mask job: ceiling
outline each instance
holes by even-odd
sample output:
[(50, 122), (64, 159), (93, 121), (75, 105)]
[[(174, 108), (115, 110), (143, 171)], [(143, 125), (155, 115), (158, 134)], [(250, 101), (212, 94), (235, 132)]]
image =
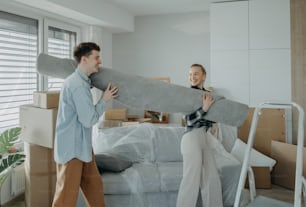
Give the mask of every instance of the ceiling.
[(73, 20), (76, 20), (87, 24), (89, 22), (94, 25), (98, 25), (107, 28), (113, 32), (129, 32), (134, 31), (134, 16), (161, 15), (180, 13), (185, 13), (209, 11), (211, 2), (232, 1), (234, 0), (86, 0), (88, 1), (80, 0), (64, 0), (66, 1), (58, 0), (14, 0), (8, 2), (14, 2), (17, 4), (22, 4), (44, 11), (49, 12), (52, 14), (67, 17)]
[(153, 15), (166, 14), (179, 13), (194, 12), (207, 11), (209, 10), (209, 6), (211, 2), (216, 2), (216, 0), (105, 0), (116, 6), (120, 7), (135, 16)]

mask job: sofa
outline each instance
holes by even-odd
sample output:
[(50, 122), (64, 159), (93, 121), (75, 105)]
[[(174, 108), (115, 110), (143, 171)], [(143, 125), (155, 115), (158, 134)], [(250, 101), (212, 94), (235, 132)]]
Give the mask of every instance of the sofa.
[[(137, 207), (175, 207), (179, 187), (182, 176), (182, 156), (180, 150), (180, 142), (185, 129), (179, 126), (157, 125), (146, 123), (122, 127), (116, 127), (99, 129), (95, 134), (93, 139), (94, 155), (106, 155), (113, 158), (114, 162), (107, 163), (106, 165), (115, 165), (107, 169), (100, 165), (101, 161), (96, 159), (100, 171), (104, 186), (105, 202), (107, 207), (120, 207), (124, 206)], [(225, 149), (217, 138), (210, 138), (209, 143), (211, 145), (216, 161), (222, 184), (223, 200), (225, 207), (233, 206), (240, 173), (241, 165), (239, 161)], [(82, 196), (79, 196), (77, 207), (81, 207), (86, 206)], [(197, 206), (201, 206), (200, 193), (199, 195)], [(231, 145), (227, 143), (227, 148)]]

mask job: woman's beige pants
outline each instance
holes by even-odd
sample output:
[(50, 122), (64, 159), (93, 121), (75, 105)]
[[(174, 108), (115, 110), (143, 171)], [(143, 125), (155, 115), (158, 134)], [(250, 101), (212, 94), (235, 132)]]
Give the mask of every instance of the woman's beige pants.
[[(181, 142), (181, 150), (183, 157), (183, 177), (180, 186), (177, 201), (177, 207), (195, 207), (197, 201), (199, 190), (200, 188), (203, 206), (204, 207), (223, 207), (222, 194), (222, 188), (220, 179), (213, 154), (208, 145), (207, 138), (208, 135), (204, 127), (199, 128), (195, 128), (191, 131), (184, 134)], [(210, 132), (208, 136), (212, 136)]]

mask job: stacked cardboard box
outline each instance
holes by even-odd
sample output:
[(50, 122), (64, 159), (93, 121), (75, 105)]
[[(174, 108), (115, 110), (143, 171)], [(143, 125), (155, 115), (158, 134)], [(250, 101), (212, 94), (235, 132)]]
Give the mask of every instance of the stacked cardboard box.
[(33, 105), (38, 107), (47, 109), (52, 108), (56, 108), (58, 107), (59, 99), (60, 92), (58, 91), (35, 91), (33, 95)]
[(56, 166), (53, 157), (53, 149), (48, 148), (33, 144), (25, 142), (25, 152), (26, 156), (25, 165), (25, 176), (26, 180), (25, 191), (25, 199), (27, 207), (43, 207), (41, 206), (51, 207), (55, 190), (56, 174)]
[[(286, 113), (284, 109), (262, 109), (261, 115), (259, 117), (256, 130), (254, 143), (253, 147), (260, 152), (270, 157), (271, 149), (271, 141), (273, 140), (282, 142), (286, 142), (286, 122), (285, 117), (286, 117), (285, 113)], [(247, 118), (245, 122), (238, 130), (238, 137), (245, 142), (247, 142), (251, 125), (253, 115), (254, 111), (254, 108), (250, 108)]]
[(58, 104), (59, 92), (34, 92), (34, 101), (33, 105), (24, 105), (20, 107), (20, 127), (22, 128), (20, 138), (25, 141), (25, 146), (24, 144), (26, 158), (25, 161), (25, 171), (26, 183), (25, 198), (27, 207), (51, 207), (55, 191), (56, 175), (56, 166), (53, 155), (53, 148)]
[[(254, 148), (258, 151), (270, 157), (271, 157), (271, 143), (273, 140), (278, 141), (285, 142), (286, 138), (286, 123), (285, 116), (286, 118), (285, 112), (286, 113), (284, 109), (262, 109), (261, 115), (259, 117), (256, 130), (254, 142)], [(253, 167), (256, 188), (261, 188), (265, 189), (267, 188), (271, 188), (271, 173), (268, 166), (263, 166), (261, 167), (257, 167), (255, 171)], [(254, 111), (254, 108), (250, 108), (247, 118), (243, 125), (238, 129), (238, 137), (246, 143), (247, 143), (250, 129)]]
[[(123, 126), (125, 126), (137, 124), (141, 123), (137, 120), (135, 120), (136, 118), (139, 119), (138, 116), (136, 117), (130, 116), (129, 117), (127, 108), (110, 108), (105, 111), (105, 116), (104, 114), (105, 121), (103, 121), (101, 122), (99, 127), (101, 128), (105, 128)], [(131, 117), (134, 119), (132, 121), (130, 118)]]
[[(271, 157), (276, 160), (277, 160), (277, 164), (276, 164), (271, 176), (272, 178), (272, 183), (276, 184), (289, 189), (294, 190), (295, 186), (296, 161), (297, 153), (297, 146), (295, 145), (276, 141), (272, 141), (271, 153)], [(306, 149), (304, 146), (303, 153), (303, 176), (306, 177)]]
[(25, 141), (29, 143), (36, 144), (45, 147), (49, 148), (53, 148), (55, 132), (55, 128), (57, 115), (57, 108), (45, 109), (37, 107), (33, 105), (24, 105), (20, 107), (20, 127), (22, 128), (20, 138)]
[(115, 120), (126, 121), (127, 119), (127, 109), (125, 108), (119, 108), (117, 109), (107, 109), (105, 112), (105, 120)]
[[(272, 183), (289, 189), (294, 190), (295, 186), (296, 161), (297, 151), (297, 146), (293, 144), (286, 143), (286, 121), (285, 119), (286, 115), (284, 109), (263, 109), (262, 115), (259, 118), (258, 125), (255, 136), (254, 147), (259, 151), (269, 156), (276, 161), (276, 165), (269, 176), (266, 171), (266, 176), (261, 176), (260, 182), (268, 177), (271, 177), (271, 181)], [(248, 132), (251, 122), (254, 109), (249, 110), (249, 115), (245, 124), (238, 131), (239, 137), (246, 141), (248, 136)], [(306, 178), (306, 161), (304, 158), (303, 163), (303, 174)], [(304, 153), (303, 157), (306, 158), (306, 148), (304, 148)]]
[[(271, 180), (270, 171), (269, 167), (252, 167), (253, 172), (254, 174), (255, 184), (256, 188), (266, 189), (270, 189), (271, 187)], [(247, 177), (245, 186), (248, 188), (249, 186), (248, 179)]]
[(141, 118), (137, 115), (129, 115), (128, 113), (128, 109), (126, 108), (110, 108), (105, 111), (104, 118), (105, 120), (101, 122), (100, 123), (99, 128), (105, 128), (122, 126), (126, 126), (139, 124), (145, 122), (152, 122), (152, 119), (150, 118)]

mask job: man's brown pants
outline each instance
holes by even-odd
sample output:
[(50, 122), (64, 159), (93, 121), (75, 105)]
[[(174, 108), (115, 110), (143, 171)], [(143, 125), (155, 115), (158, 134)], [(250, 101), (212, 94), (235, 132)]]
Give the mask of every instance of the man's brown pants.
[(57, 174), (56, 191), (54, 197), (53, 203), (52, 207), (75, 207), (76, 205), (79, 189), (83, 193), (84, 199), (88, 207), (104, 207), (104, 200), (103, 185), (102, 180), (97, 168), (94, 158), (91, 162), (87, 163), (75, 158), (64, 164), (57, 164)]

